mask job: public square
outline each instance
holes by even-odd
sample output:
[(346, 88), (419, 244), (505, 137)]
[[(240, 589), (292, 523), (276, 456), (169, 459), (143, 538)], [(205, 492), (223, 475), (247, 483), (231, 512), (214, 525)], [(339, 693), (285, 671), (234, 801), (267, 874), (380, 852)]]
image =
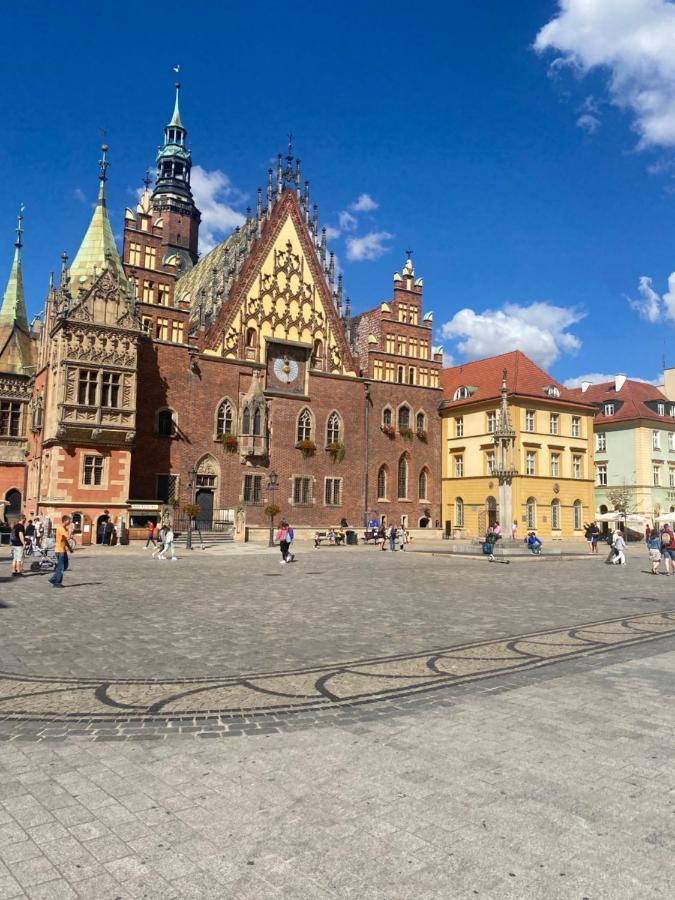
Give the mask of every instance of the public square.
[(675, 579), (650, 576), (643, 546), (630, 547), (627, 567), (606, 567), (601, 558), (525, 559), (509, 566), (433, 553), (381, 553), (371, 548), (302, 549), (293, 565), (279, 566), (278, 550), (232, 545), (217, 551), (181, 551), (178, 563), (154, 561), (141, 547), (85, 549), (76, 553), (63, 591), (54, 591), (43, 574), (13, 580), (3, 562), (0, 644), (0, 898), (343, 898), (620, 898), (672, 896), (673, 735), (671, 710), (675, 669)]

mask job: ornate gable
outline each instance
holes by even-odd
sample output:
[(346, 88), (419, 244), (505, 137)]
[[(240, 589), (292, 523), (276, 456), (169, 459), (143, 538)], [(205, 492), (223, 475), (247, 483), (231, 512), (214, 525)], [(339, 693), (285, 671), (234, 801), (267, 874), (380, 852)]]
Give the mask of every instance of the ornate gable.
[(78, 298), (67, 312), (67, 319), (112, 327), (140, 330), (140, 323), (131, 306), (126, 282), (120, 283), (114, 276), (109, 269), (105, 269), (94, 282), (89, 290), (82, 292)]
[(283, 340), (305, 344), (310, 350), (321, 345), (326, 372), (356, 376), (357, 367), (345, 335), (343, 324), (335, 308), (311, 238), (296, 199), (291, 191), (286, 191), (243, 268), (228, 301), (221, 309), (204, 336), (204, 348), (230, 358), (246, 358), (265, 363), (266, 345), (270, 340)]

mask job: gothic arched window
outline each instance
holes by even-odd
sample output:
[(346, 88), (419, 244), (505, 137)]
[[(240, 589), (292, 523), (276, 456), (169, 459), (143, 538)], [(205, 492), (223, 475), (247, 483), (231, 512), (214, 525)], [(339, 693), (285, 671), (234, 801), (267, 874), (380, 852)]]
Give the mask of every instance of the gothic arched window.
[(398, 491), (398, 499), (407, 499), (408, 477), (408, 464), (406, 456), (404, 455), (399, 459), (398, 468), (398, 477), (397, 481)]
[(231, 433), (233, 429), (233, 408), (230, 400), (227, 399), (222, 401), (218, 408), (216, 430), (218, 436), (227, 433)]
[(378, 471), (377, 480), (377, 497), (381, 500), (385, 500), (387, 495), (387, 473), (386, 466), (382, 465)]
[(382, 418), (382, 424), (385, 426), (392, 426), (392, 411), (390, 407), (385, 407), (383, 411)]
[(560, 502), (558, 499), (554, 499), (551, 504), (551, 528), (554, 530), (560, 530), (561, 525), (560, 510)]
[(247, 406), (243, 411), (242, 428), (242, 433), (246, 435), (250, 434), (251, 426), (251, 421), (250, 410)]
[(261, 412), (259, 407), (256, 407), (253, 418), (253, 435), (258, 436), (261, 434)]
[(304, 408), (301, 412), (298, 418), (297, 431), (297, 441), (310, 440), (312, 435), (312, 419), (311, 414), (307, 408)]
[(406, 405), (404, 405), (399, 408), (398, 413), (398, 427), (399, 431), (402, 429), (410, 427), (410, 408)]
[(418, 498), (421, 500), (427, 500), (428, 480), (427, 471), (424, 467), (419, 473), (418, 486)]
[(340, 416), (334, 411), (328, 416), (326, 435), (327, 444), (332, 444), (340, 442)]
[(419, 412), (416, 417), (416, 425), (417, 431), (424, 431), (426, 423), (425, 415), (423, 412)]
[(531, 497), (527, 499), (526, 504), (527, 528), (530, 530), (536, 529), (536, 500)]

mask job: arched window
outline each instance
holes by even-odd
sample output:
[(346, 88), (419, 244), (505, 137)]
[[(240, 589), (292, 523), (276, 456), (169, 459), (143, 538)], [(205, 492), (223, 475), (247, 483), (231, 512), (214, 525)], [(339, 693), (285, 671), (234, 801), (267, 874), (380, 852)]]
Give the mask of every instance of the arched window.
[(378, 500), (386, 500), (387, 496), (387, 473), (386, 466), (382, 465), (378, 471), (377, 480), (377, 494)]
[(298, 418), (297, 431), (297, 441), (309, 440), (311, 439), (312, 429), (312, 419), (309, 410), (305, 407), (301, 412)]
[(251, 327), (247, 329), (246, 336), (246, 348), (255, 348), (257, 345), (257, 332), (255, 328)]
[(399, 431), (402, 429), (410, 427), (410, 408), (406, 405), (404, 405), (399, 408), (398, 413), (398, 427)]
[(169, 409), (163, 409), (158, 411), (156, 421), (156, 433), (163, 436), (173, 436), (175, 433), (175, 424), (173, 411)]
[(428, 479), (427, 475), (427, 471), (424, 467), (419, 473), (418, 486), (418, 496), (420, 500), (427, 500)]
[(261, 412), (259, 407), (256, 407), (253, 418), (253, 435), (258, 436), (261, 434)]
[(398, 499), (407, 499), (408, 477), (408, 463), (405, 455), (399, 459), (398, 468), (398, 478), (397, 482), (398, 490)]
[(464, 528), (464, 504), (462, 498), (457, 497), (455, 503), (455, 528)]
[(573, 505), (574, 525), (574, 530), (582, 530), (583, 522), (582, 508), (582, 504), (580, 500), (575, 500)]
[(419, 412), (416, 417), (416, 425), (417, 431), (424, 431), (426, 426), (426, 421), (425, 416), (423, 412)]
[(222, 401), (222, 402), (218, 408), (217, 417), (217, 423), (216, 428), (217, 436), (227, 433), (231, 433), (233, 430), (233, 408), (231, 402), (227, 399)]
[(242, 433), (246, 435), (250, 434), (251, 422), (250, 409), (246, 406), (243, 413), (242, 426)]
[(384, 426), (392, 426), (392, 411), (390, 407), (385, 407), (383, 411), (382, 418), (382, 422)]
[(332, 444), (340, 442), (340, 416), (334, 411), (329, 416), (327, 421), (326, 438), (327, 444)]
[(453, 400), (461, 400), (469, 398), (469, 391), (466, 386), (462, 386), (457, 388), (453, 396)]
[(527, 528), (530, 530), (536, 529), (536, 500), (531, 497), (527, 499), (526, 504)]
[(558, 499), (554, 499), (551, 504), (551, 526), (552, 530), (560, 530), (561, 525), (560, 518), (560, 502)]

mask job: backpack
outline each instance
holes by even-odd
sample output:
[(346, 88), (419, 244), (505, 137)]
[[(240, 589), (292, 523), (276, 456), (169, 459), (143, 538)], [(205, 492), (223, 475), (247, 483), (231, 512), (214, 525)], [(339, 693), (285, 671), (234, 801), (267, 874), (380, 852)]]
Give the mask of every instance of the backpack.
[(669, 546), (671, 543), (671, 536), (669, 532), (665, 531), (661, 534), (661, 544), (664, 546)]
[(289, 543), (293, 541), (294, 537), (294, 531), (292, 527), (289, 527), (287, 531), (287, 539)]

